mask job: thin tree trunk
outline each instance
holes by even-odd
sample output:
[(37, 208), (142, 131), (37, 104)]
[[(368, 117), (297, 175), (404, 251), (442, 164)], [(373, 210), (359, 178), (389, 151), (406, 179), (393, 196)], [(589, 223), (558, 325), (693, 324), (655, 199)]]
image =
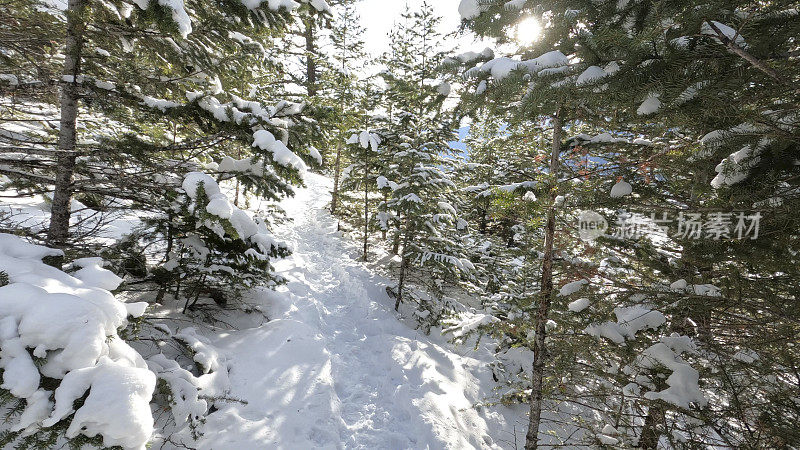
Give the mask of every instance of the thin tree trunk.
[(316, 51), (315, 47), (314, 20), (310, 12), (305, 21), (305, 32), (306, 54), (306, 75), (307, 91), (308, 95), (312, 97), (316, 95), (316, 86), (317, 80), (316, 65), (314, 57)]
[[(170, 260), (171, 255), (174, 243), (173, 222), (173, 217), (171, 212), (169, 212), (167, 220), (167, 242), (165, 251), (166, 257), (166, 262)], [(159, 304), (161, 303), (164, 297), (169, 286), (170, 282), (166, 282), (160, 285), (155, 302)]]
[(407, 215), (405, 225), (405, 231), (403, 237), (403, 242), (401, 262), (396, 301), (395, 306), (395, 310), (398, 311), (399, 307), (403, 300), (403, 293), (404, 291), (406, 274), (409, 263), (408, 256), (408, 245), (410, 241), (409, 219)]
[(368, 262), (368, 248), (369, 226), (369, 200), (368, 196), (369, 192), (369, 150), (365, 148), (365, 157), (364, 180), (363, 179), (364, 186), (364, 226), (363, 249), (363, 260)]
[(341, 144), (337, 144), (336, 150), (336, 154), (334, 172), (334, 183), (332, 195), (331, 214), (335, 215), (337, 211), (339, 192), (339, 188), (341, 172), (341, 158), (342, 148)]
[(399, 307), (403, 300), (403, 296), (405, 285), (405, 281), (408, 264), (408, 257), (405, 251), (404, 251), (401, 259), (400, 272), (398, 284), (398, 288), (395, 306), (395, 311), (399, 311)]
[[(383, 228), (381, 234), (382, 232), (382, 241), (386, 242), (388, 229), (388, 225), (387, 223), (387, 228)], [(383, 201), (384, 209), (388, 209), (387, 204), (388, 206), (388, 195), (385, 191), (384, 194), (384, 199)]]
[(663, 422), (665, 414), (665, 410), (663, 405), (660, 400), (651, 400), (649, 405), (648, 412), (643, 425), (642, 433), (636, 447), (648, 450), (653, 450), (657, 449), (660, 433), (658, 429), (658, 425)]
[(547, 357), (547, 352), (545, 344), (546, 332), (546, 327), (553, 290), (553, 269), (555, 226), (555, 198), (557, 194), (559, 161), (563, 128), (560, 108), (553, 117), (553, 139), (550, 166), (550, 175), (552, 182), (550, 189), (550, 200), (545, 231), (545, 248), (542, 269), (540, 301), (537, 316), (534, 350), (534, 359), (532, 371), (532, 387), (530, 407), (529, 426), (526, 438), (525, 450), (534, 450), (538, 448), (538, 435), (541, 419), (543, 391), (542, 393), (544, 373)]
[(64, 65), (60, 106), (60, 125), (58, 141), (59, 154), (57, 160), (57, 168), (49, 228), (47, 238), (48, 244), (63, 249), (67, 243), (69, 234), (70, 208), (73, 190), (72, 182), (76, 158), (75, 152), (79, 94), (77, 82), (80, 74), (80, 64), (83, 41), (83, 31), (84, 27), (83, 16), (84, 7), (83, 0), (69, 0), (66, 13), (67, 17), (67, 28)]
[(400, 246), (401, 240), (401, 236), (399, 232), (398, 233), (394, 233), (393, 239), (392, 252), (393, 255), (398, 255), (399, 253)]

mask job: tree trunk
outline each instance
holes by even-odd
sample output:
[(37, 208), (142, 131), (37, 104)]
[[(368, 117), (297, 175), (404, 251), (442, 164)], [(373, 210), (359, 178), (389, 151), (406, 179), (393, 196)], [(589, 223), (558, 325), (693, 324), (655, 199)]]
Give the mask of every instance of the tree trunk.
[[(172, 212), (169, 212), (167, 219), (167, 234), (166, 236), (167, 240), (165, 252), (166, 256), (165, 263), (169, 261), (170, 259), (174, 243), (174, 233)], [(154, 303), (160, 304), (162, 301), (170, 284), (171, 278), (167, 281), (163, 281), (159, 282), (160, 286)]]
[(409, 218), (407, 215), (406, 220), (405, 229), (403, 237), (403, 243), (399, 278), (398, 283), (397, 298), (396, 296), (395, 310), (398, 311), (403, 299), (403, 295), (405, 283), (406, 274), (409, 263), (408, 248), (408, 243), (410, 242), (411, 234), (409, 227)]
[(399, 277), (397, 294), (395, 306), (395, 311), (399, 311), (399, 307), (403, 300), (403, 295), (406, 275), (408, 264), (408, 257), (405, 250), (401, 258), (400, 273)]
[[(382, 229), (381, 233), (382, 237), (382, 241), (386, 242), (388, 230), (388, 224), (387, 222), (387, 227)], [(384, 197), (383, 201), (384, 209), (388, 210), (388, 193), (384, 192)]]
[(316, 87), (317, 79), (316, 65), (314, 57), (316, 51), (315, 46), (314, 19), (310, 12), (305, 21), (305, 28), (306, 58), (306, 85), (308, 95), (312, 97), (316, 95)]
[(335, 215), (337, 211), (339, 192), (339, 187), (341, 172), (341, 158), (342, 148), (341, 144), (337, 144), (336, 149), (336, 154), (334, 170), (334, 183), (332, 195), (331, 214)]
[(55, 247), (62, 248), (66, 246), (69, 234), (70, 208), (72, 196), (72, 182), (76, 158), (75, 152), (79, 94), (78, 83), (84, 28), (83, 15), (84, 7), (83, 0), (69, 0), (67, 12), (67, 29), (62, 87), (60, 103), (60, 126), (58, 140), (57, 170), (51, 212), (51, 216), (47, 238), (48, 244)]
[(557, 194), (560, 150), (563, 128), (560, 108), (553, 117), (553, 139), (550, 166), (551, 185), (550, 190), (550, 200), (545, 231), (545, 248), (542, 269), (540, 301), (537, 316), (534, 349), (534, 359), (532, 371), (532, 388), (530, 406), (529, 427), (526, 437), (525, 450), (534, 450), (538, 448), (538, 435), (541, 418), (543, 391), (542, 393), (544, 373), (547, 357), (547, 352), (545, 344), (546, 332), (546, 327), (553, 290), (553, 269), (555, 226), (555, 198)]
[(396, 256), (399, 252), (400, 244), (400, 235), (399, 233), (395, 233), (393, 237), (392, 254)]
[(369, 226), (369, 196), (368, 198), (369, 190), (369, 151), (368, 148), (365, 152), (364, 182), (364, 226), (363, 249), (363, 260), (368, 262), (368, 248)]
[(653, 450), (657, 449), (660, 433), (658, 429), (658, 425), (663, 422), (665, 413), (664, 407), (660, 400), (651, 400), (650, 403), (647, 416), (643, 425), (642, 433), (636, 447), (648, 450)]

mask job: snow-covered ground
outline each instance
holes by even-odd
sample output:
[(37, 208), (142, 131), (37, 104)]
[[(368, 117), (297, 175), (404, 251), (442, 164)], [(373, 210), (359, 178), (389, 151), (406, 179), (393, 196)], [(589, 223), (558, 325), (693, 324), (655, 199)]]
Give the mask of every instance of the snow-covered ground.
[(438, 332), (429, 337), (399, 319), (384, 289), (391, 282), (375, 274), (368, 266), (351, 258), (354, 245), (339, 236), (336, 220), (326, 212), (331, 185), (328, 178), (308, 173), (306, 177), (307, 188), (299, 189), (296, 196), (281, 203), (291, 220), (276, 228), (275, 235), (289, 244), (294, 254), (276, 264), (277, 272), (289, 281), (276, 292), (265, 290), (256, 301), (271, 320), (259, 326), (210, 336), (213, 345), (228, 361), (231, 397), (247, 401), (227, 403), (209, 416), (203, 428), (199, 447), (204, 449), (309, 448), (416, 449), (513, 448), (515, 425), (520, 443), (523, 432), (521, 409), (473, 407), (491, 396), (494, 384), (485, 350), (452, 346)]
[[(205, 412), (206, 400), (216, 406), (199, 426), (197, 442), (186, 427), (170, 425), (167, 413), (154, 406), (155, 432), (153, 448), (248, 449), (426, 449), (513, 448), (524, 440), (526, 406), (477, 406), (498, 397), (489, 364), (495, 359), (489, 338), (476, 348), (473, 342), (456, 347), (435, 328), (429, 336), (415, 328), (416, 321), (401, 318), (384, 288), (395, 283), (381, 276), (375, 267), (357, 260), (360, 245), (337, 232), (337, 221), (326, 211), (330, 200), (331, 180), (308, 172), (305, 176), (307, 186), (280, 204), (290, 219), (276, 226), (273, 234), (293, 250), (292, 256), (275, 262), (275, 271), (289, 281), (275, 291), (264, 287), (247, 296), (252, 312), (216, 310), (228, 325), (223, 329), (182, 314), (173, 304), (151, 305), (146, 326), (154, 338), (131, 342), (159, 377), (183, 388), (184, 401), (174, 407), (177, 416), (187, 417), (191, 411)], [(89, 282), (85, 268), (71, 275), (49, 268), (34, 258), (24, 266), (7, 257), (3, 266), (14, 282), (31, 281), (16, 272), (35, 266), (46, 274), (36, 279), (53, 292), (64, 291), (47, 279), (62, 279), (71, 286)], [(206, 369), (196, 378), (161, 355), (170, 336), (181, 340), (195, 349), (194, 359)], [(47, 218), (46, 204), (40, 197), (7, 202), (1, 207), (36, 230)], [(118, 239), (139, 221), (132, 216), (111, 219), (103, 227), (111, 240)], [(89, 284), (104, 289), (114, 289), (122, 281), (104, 269), (104, 276)], [(145, 362), (136, 353), (127, 352), (137, 357), (135, 366), (145, 371)], [(103, 262), (87, 260), (96, 273)], [(0, 246), (0, 255), (14, 256), (8, 248)], [(123, 294), (130, 301), (142, 299)], [(145, 311), (137, 307), (137, 316)]]

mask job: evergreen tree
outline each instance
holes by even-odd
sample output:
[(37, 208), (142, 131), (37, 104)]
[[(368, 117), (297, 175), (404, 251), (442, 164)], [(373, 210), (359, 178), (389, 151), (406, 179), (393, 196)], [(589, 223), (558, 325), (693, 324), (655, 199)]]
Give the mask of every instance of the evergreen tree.
[[(122, 13), (76, 1), (66, 12), (68, 37), (64, 49), (68, 56), (62, 78), (61, 113), (58, 159), (52, 166), (53, 178), (39, 176), (41, 181), (50, 179), (55, 185), (50, 240), (66, 245), (66, 234), (70, 213), (68, 205), (74, 190), (91, 191), (112, 178), (109, 172), (131, 170), (118, 167), (124, 154), (156, 156), (168, 166), (177, 167), (176, 160), (197, 158), (211, 141), (240, 142), (241, 149), (250, 149), (253, 138), (252, 128), (256, 125), (285, 134), (292, 146), (314, 131), (296, 126), (294, 136), (287, 131), (299, 122), (277, 118), (298, 114), (297, 108), (284, 103), (268, 110), (262, 104), (241, 100), (242, 90), (259, 95), (258, 88), (242, 85), (239, 77), (254, 79), (265, 75), (270, 69), (266, 43), (270, 35), (281, 29), (290, 17), (286, 9), (232, 2), (219, 6), (192, 10), (193, 17), (178, 3), (169, 7), (156, 4), (127, 8)], [(173, 130), (149, 126), (153, 118), (169, 117)], [(79, 155), (86, 155), (103, 171), (92, 171), (91, 165), (77, 164)], [(290, 171), (278, 168), (280, 176), (298, 180)], [(81, 114), (85, 115), (86, 127), (79, 130), (76, 125)], [(264, 151), (258, 157), (273, 160), (271, 151)], [(288, 188), (281, 182), (272, 189), (285, 192)], [(94, 151), (95, 147), (114, 148), (113, 152)], [(151, 33), (141, 31), (149, 27), (160, 31)], [(100, 136), (95, 123), (106, 131)], [(80, 131), (88, 135), (80, 139)]]
[(342, 180), (341, 188), (343, 192), (354, 195), (359, 194), (361, 206), (360, 223), (363, 230), (363, 260), (368, 262), (369, 252), (369, 239), (373, 216), (374, 205), (370, 201), (370, 197), (380, 185), (379, 176), (379, 147), (381, 143), (381, 135), (365, 130), (351, 135), (347, 142), (350, 151), (348, 157), (353, 163), (346, 168), (346, 178)]
[(340, 201), (339, 196), (341, 171), (347, 164), (347, 159), (343, 155), (344, 143), (350, 136), (346, 134), (363, 122), (363, 115), (368, 107), (367, 98), (370, 87), (362, 72), (369, 65), (368, 56), (364, 48), (365, 43), (361, 37), (364, 32), (356, 8), (357, 0), (347, 0), (341, 2), (337, 9), (338, 13), (337, 19), (331, 30), (332, 56), (334, 66), (330, 72), (334, 113), (338, 117), (337, 130), (330, 144), (335, 150), (333, 161), (333, 187), (331, 207), (331, 214), (337, 214)]
[[(380, 175), (386, 180), (380, 183), (388, 199), (381, 204), (382, 226), (391, 230), (400, 258), (398, 287), (390, 293), (395, 297), (397, 310), (407, 296), (408, 278), (413, 268), (424, 269), (437, 300), (443, 297), (442, 282), (458, 280), (462, 271), (469, 272), (473, 265), (464, 257), (460, 243), (454, 235), (458, 226), (462, 225), (454, 206), (453, 183), (450, 179), (451, 164), (444, 158), (450, 151), (447, 141), (452, 139), (451, 123), (442, 105), (450, 90), (449, 84), (442, 77), (441, 67), (443, 60), (442, 37), (436, 30), (441, 19), (434, 14), (430, 5), (424, 2), (419, 11), (413, 12), (407, 9), (391, 35), (390, 51), (384, 58), (386, 69), (382, 74), (387, 86), (384, 96), (389, 115), (385, 140), (388, 151), (384, 152), (386, 172)], [(429, 302), (421, 306), (433, 313), (430, 317), (434, 323), (440, 319), (444, 311), (442, 307)]]
[[(74, 251), (85, 251), (104, 216), (112, 216), (130, 208), (148, 212), (158, 219), (121, 244), (123, 262), (139, 277), (149, 279), (142, 260), (171, 264), (171, 253), (185, 242), (184, 224), (205, 224), (207, 233), (198, 234), (213, 254), (226, 255), (223, 259), (205, 258), (201, 267), (231, 267), (231, 258), (242, 272), (233, 284), (218, 270), (215, 278), (195, 272), (164, 271), (154, 266), (152, 276), (161, 285), (161, 295), (173, 287), (178, 294), (181, 281), (191, 274), (198, 287), (192, 291), (183, 290), (187, 300), (196, 301), (198, 295), (233, 298), (255, 280), (270, 281), (268, 258), (282, 253), (262, 248), (261, 256), (231, 257), (243, 244), (214, 237), (220, 226), (184, 212), (196, 210), (175, 203), (184, 194), (181, 184), (186, 174), (203, 168), (222, 181), (235, 180), (237, 210), (240, 194), (251, 192), (271, 201), (292, 193), (291, 184), (300, 182), (300, 171), (317, 158), (312, 148), (300, 158), (287, 147), (302, 148), (319, 136), (320, 130), (307, 116), (317, 110), (276, 98), (270, 83), (278, 67), (271, 64), (280, 50), (270, 43), (287, 26), (291, 11), (282, 6), (243, 4), (238, 1), (186, 11), (178, 4), (167, 7), (154, 3), (125, 10), (122, 15), (95, 5), (66, 13), (78, 21), (73, 26), (81, 51), (63, 79), (62, 99), (68, 104), (60, 110), (70, 120), (59, 128), (61, 134), (74, 131), (76, 142), (68, 145), (72, 150), (56, 150), (65, 137), (50, 136), (33, 126), (31, 135), (7, 134), (10, 184), (45, 193), (50, 183), (55, 185), (50, 232), (63, 233), (75, 206), (63, 205), (64, 196), (77, 198), (85, 204), (93, 221), (73, 230), (72, 242), (82, 242)], [(36, 85), (19, 93), (27, 99), (37, 98)], [(18, 117), (36, 123), (37, 113), (29, 112)], [(108, 32), (109, 26), (125, 31), (124, 38)], [(19, 158), (20, 151), (42, 157)], [(263, 101), (244, 100), (255, 96)], [(21, 72), (19, 78), (32, 79)], [(24, 16), (19, 9), (10, 12)], [(144, 32), (149, 27), (159, 32)]]

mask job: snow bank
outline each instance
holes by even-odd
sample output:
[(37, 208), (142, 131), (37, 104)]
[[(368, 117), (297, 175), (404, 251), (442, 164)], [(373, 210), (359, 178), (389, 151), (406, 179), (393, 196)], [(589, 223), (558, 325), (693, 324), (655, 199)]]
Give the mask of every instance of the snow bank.
[(88, 285), (111, 291), (117, 289), (123, 280), (112, 272), (103, 268), (104, 262), (100, 257), (95, 257), (93, 258), (84, 258), (73, 261), (73, 265), (82, 268), (73, 274), (73, 276)]

